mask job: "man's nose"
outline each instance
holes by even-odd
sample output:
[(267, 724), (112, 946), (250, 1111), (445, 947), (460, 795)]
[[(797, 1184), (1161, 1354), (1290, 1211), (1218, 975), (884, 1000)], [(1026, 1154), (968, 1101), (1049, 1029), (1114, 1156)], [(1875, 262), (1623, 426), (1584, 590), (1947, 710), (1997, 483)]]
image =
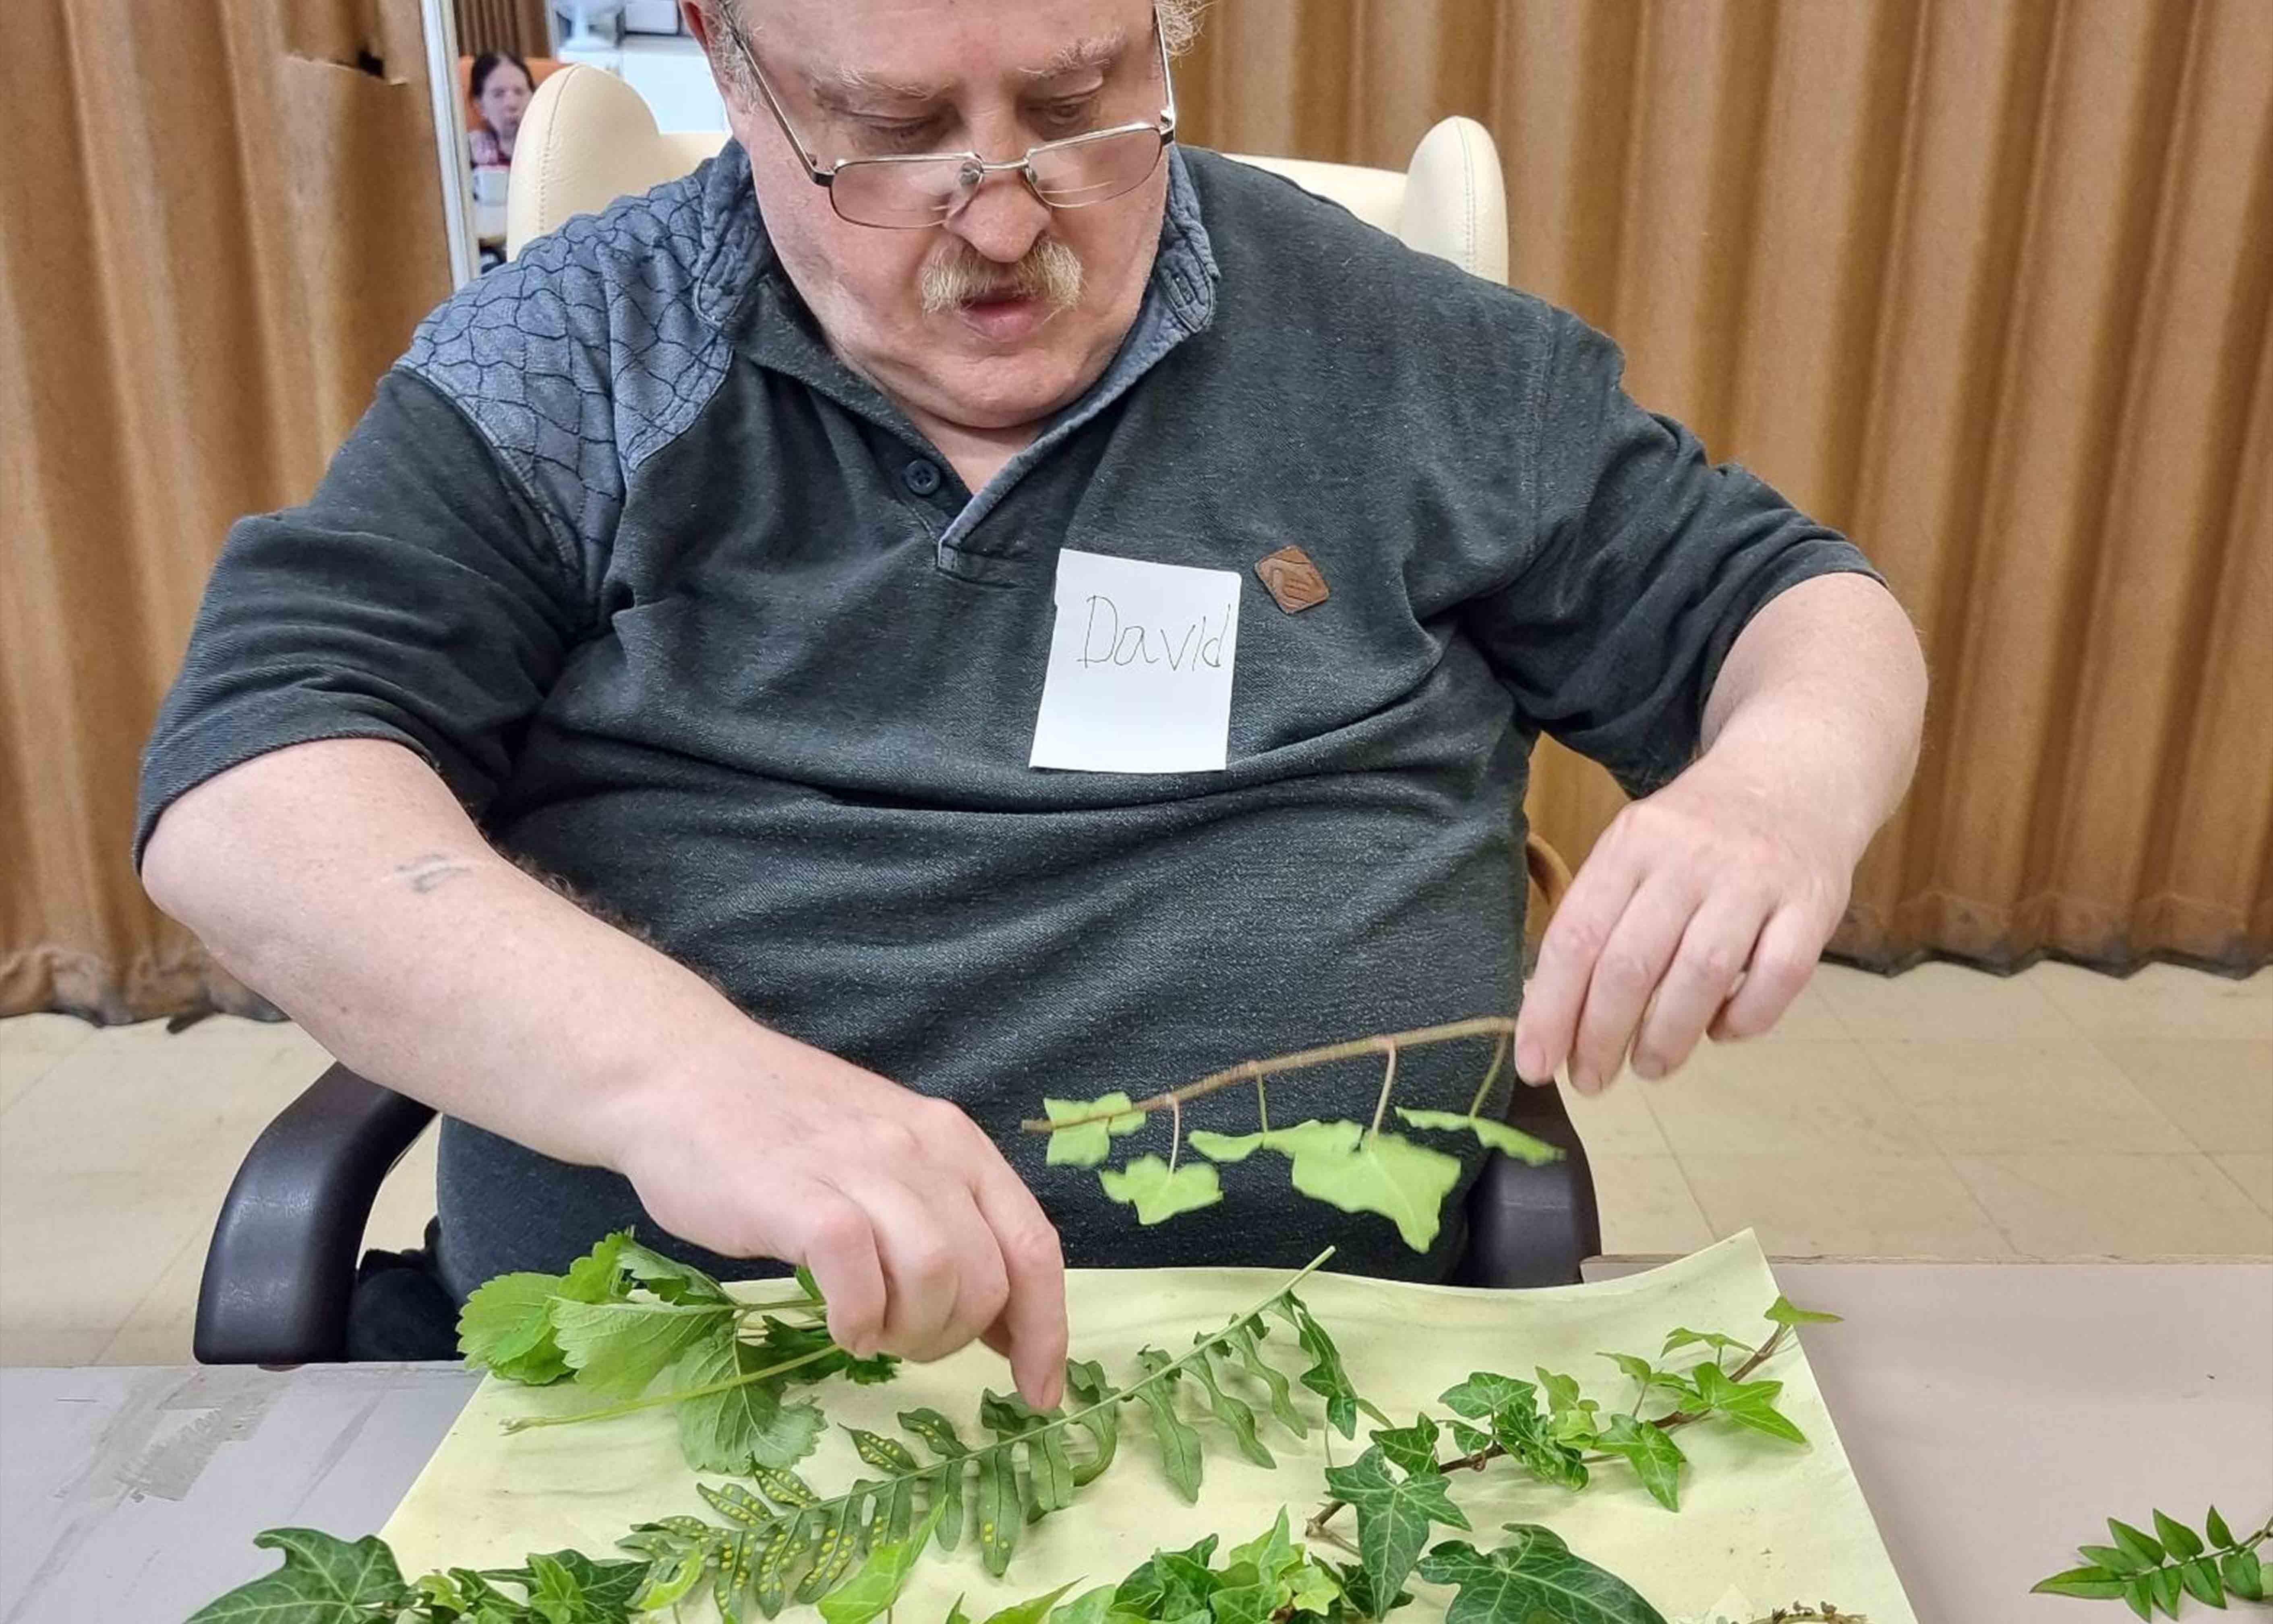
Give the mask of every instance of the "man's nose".
[(945, 222), (945, 228), (986, 257), (999, 263), (1013, 264), (1024, 258), (1048, 224), (1050, 211), (1038, 198), (1017, 170), (989, 173), (969, 200)]

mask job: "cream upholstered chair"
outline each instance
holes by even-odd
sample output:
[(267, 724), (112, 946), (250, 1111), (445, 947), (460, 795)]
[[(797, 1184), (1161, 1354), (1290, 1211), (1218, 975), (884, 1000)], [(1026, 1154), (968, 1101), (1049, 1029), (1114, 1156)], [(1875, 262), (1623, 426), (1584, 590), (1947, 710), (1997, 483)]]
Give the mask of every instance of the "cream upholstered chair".
[[(597, 212), (619, 196), (639, 192), (687, 171), (724, 145), (724, 132), (659, 132), (646, 101), (626, 83), (598, 69), (574, 64), (549, 76), (532, 100), (516, 141), (507, 204), (507, 254), (578, 214)], [(1339, 203), (1416, 249), (1439, 255), (1475, 274), (1503, 283), (1508, 273), (1504, 190), (1496, 148), (1488, 132), (1473, 119), (1452, 117), (1428, 132), (1405, 172), (1310, 161), (1239, 155)]]

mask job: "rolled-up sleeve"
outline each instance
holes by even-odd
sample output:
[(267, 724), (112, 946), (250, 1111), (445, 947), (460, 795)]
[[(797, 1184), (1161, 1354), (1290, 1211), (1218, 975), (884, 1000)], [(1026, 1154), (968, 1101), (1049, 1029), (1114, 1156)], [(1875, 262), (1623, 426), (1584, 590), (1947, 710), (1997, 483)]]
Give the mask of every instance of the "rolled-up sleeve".
[(1727, 652), (1752, 615), (1789, 586), (1824, 574), (1876, 574), (1862, 553), (1836, 532), (1807, 518), (1759, 477), (1735, 463), (1714, 464), (1688, 429), (1640, 408), (1622, 389), (1623, 356), (1609, 338), (1559, 310), (1531, 401), (1531, 545), (1512, 582), (1471, 605), (1470, 624), (1528, 724), (1607, 766), (1631, 795), (1648, 794), (1681, 771), (1698, 753), (1707, 702)]
[(184, 662), (143, 754), (133, 854), (138, 866), (160, 815), (183, 793), (231, 767), (291, 744), (349, 737), (392, 740), (418, 753), (477, 818), (508, 774), (519, 737), (589, 619), (575, 568), (465, 416), (419, 377), (392, 371), (307, 506), (244, 520), (235, 526), (207, 586)]

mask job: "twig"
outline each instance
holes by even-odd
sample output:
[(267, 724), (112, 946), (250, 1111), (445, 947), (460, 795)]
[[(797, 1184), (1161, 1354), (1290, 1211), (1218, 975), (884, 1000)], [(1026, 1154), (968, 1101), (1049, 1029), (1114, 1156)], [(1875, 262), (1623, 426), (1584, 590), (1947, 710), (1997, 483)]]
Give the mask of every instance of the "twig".
[[(1510, 1453), (1496, 1441), (1474, 1452), (1437, 1463), (1439, 1471), (1481, 1470), (1492, 1461)], [(1731, 1381), (1740, 1382), (1777, 1351), (1789, 1327), (1779, 1326), (1774, 1335), (1729, 1377)], [(1328, 1535), (1327, 1524), (1347, 1503), (1336, 1497), (1328, 1500), (1305, 1526), (1305, 1535), (1313, 1538)], [(1646, 1424), (1668, 1431), (1702, 1418), (1702, 1415), (1677, 1410)], [(1583, 1457), (1591, 1463), (1605, 1462), (1623, 1457), (1607, 1454), (1596, 1454)]]
[(1478, 1017), (1395, 1034), (1379, 1034), (1263, 1059), (1245, 1061), (1128, 1106), (1092, 1111), (1087, 1115), (1054, 1121), (1046, 1117), (1024, 1119), (1020, 1125), (1025, 1132), (1044, 1133), (1180, 1105), (1236, 1083), (1343, 1059), (1488, 1034), (1511, 1035), (1515, 1022), (1506, 1016)]
[(1467, 1115), (1473, 1118), (1478, 1114), (1508, 1054), (1512, 1040), (1510, 1034), (1503, 1033), (1495, 1045), (1491, 1062), (1472, 1102)]

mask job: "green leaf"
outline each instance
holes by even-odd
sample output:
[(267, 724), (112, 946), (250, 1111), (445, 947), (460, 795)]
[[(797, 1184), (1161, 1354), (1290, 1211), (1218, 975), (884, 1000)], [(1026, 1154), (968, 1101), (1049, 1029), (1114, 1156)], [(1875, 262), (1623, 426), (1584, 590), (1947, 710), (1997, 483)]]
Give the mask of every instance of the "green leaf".
[(926, 1517), (907, 1538), (874, 1545), (859, 1570), (835, 1589), (820, 1598), (816, 1605), (828, 1624), (865, 1624), (882, 1613), (896, 1601), (921, 1553), (943, 1516), (944, 1502), (934, 1505)]
[(2125, 1581), (2121, 1597), (2142, 1620), (2152, 1618), (2152, 1592), (2148, 1575), (2142, 1573), (2131, 1576)]
[(1291, 1385), (1286, 1374), (1261, 1357), (1257, 1339), (1268, 1333), (1259, 1321), (1247, 1321), (1235, 1326), (1228, 1335), (1243, 1369), (1268, 1388), (1272, 1412), (1280, 1424), (1299, 1438), (1308, 1438), (1308, 1423), (1292, 1403)]
[(1106, 1195), (1118, 1204), (1135, 1206), (1139, 1223), (1149, 1227), (1173, 1216), (1216, 1204), (1222, 1197), (1215, 1167), (1205, 1162), (1188, 1162), (1172, 1170), (1166, 1161), (1157, 1155), (1140, 1156), (1121, 1169), (1105, 1169), (1098, 1175)]
[(1201, 1381), (1212, 1412), (1231, 1432), (1242, 1455), (1257, 1465), (1275, 1470), (1277, 1461), (1258, 1436), (1255, 1411), (1245, 1402), (1224, 1391), (1212, 1362), (1215, 1356), (1212, 1345), (1185, 1367)]
[(1406, 1472), (1440, 1472), (1436, 1452), (1440, 1432), (1435, 1421), (1422, 1413), (1411, 1427), (1375, 1429), (1369, 1432), (1369, 1440), (1394, 1466)]
[(1236, 1162), (1243, 1161), (1256, 1149), (1264, 1143), (1266, 1135), (1259, 1132), (1234, 1136), (1206, 1130), (1193, 1130), (1186, 1135), (1186, 1142), (1194, 1150), (1217, 1162)]
[(1005, 1607), (988, 1616), (982, 1624), (1041, 1624), (1056, 1603), (1078, 1581), (1069, 1581), (1049, 1592)]
[(188, 1624), (360, 1624), (385, 1614), (374, 1610), (400, 1607), (413, 1598), (388, 1547), (374, 1535), (349, 1543), (307, 1528), (278, 1528), (256, 1535), (255, 1546), (282, 1553), (283, 1567), (218, 1598), (193, 1614)]
[(2164, 1553), (2160, 1544), (2142, 1531), (2117, 1519), (2110, 1518), (2107, 1522), (2112, 1537), (2119, 1546), (2147, 1563), (2157, 1564), (2163, 1560)]
[(1630, 1415), (1613, 1416), (1609, 1428), (1602, 1436), (1597, 1447), (1605, 1452), (1623, 1456), (1632, 1464), (1644, 1487), (1668, 1510), (1678, 1511), (1678, 1470), (1686, 1459), (1669, 1434), (1660, 1427), (1638, 1421)]
[(952, 1424), (937, 1411), (926, 1408), (898, 1413), (899, 1423), (947, 1463), (934, 1481), (936, 1502), (946, 1509), (944, 1518), (938, 1527), (935, 1537), (941, 1551), (951, 1551), (961, 1538), (964, 1523), (963, 1502), (964, 1462), (969, 1454)]
[(1550, 1414), (1559, 1415), (1579, 1407), (1581, 1403), (1579, 1385), (1575, 1379), (1564, 1374), (1560, 1374), (1535, 1366), (1534, 1372), (1549, 1402)]
[(670, 1258), (626, 1238), (618, 1251), (616, 1260), (620, 1268), (662, 1301), (686, 1304), (731, 1304), (732, 1299), (716, 1280), (699, 1269)]
[(2218, 1549), (2226, 1550), (2236, 1548), (2237, 1544), (2218, 1509), (2213, 1505), (2209, 1510), (2206, 1521), (2206, 1529), (2210, 1544)]
[(757, 1368), (781, 1365), (812, 1358), (783, 1373), (784, 1381), (800, 1385), (815, 1383), (840, 1375), (857, 1385), (873, 1385), (891, 1380), (900, 1361), (894, 1356), (881, 1353), (859, 1359), (833, 1344), (825, 1325), (796, 1326), (769, 1315), (763, 1320), (763, 1333), (755, 1344), (759, 1356)]
[(973, 1488), (973, 1510), (981, 1556), (989, 1573), (999, 1577), (1005, 1572), (1025, 1517), (1009, 1444), (1000, 1444), (976, 1451), (976, 1472)]
[(2179, 1570), (2180, 1580), (2187, 1592), (2208, 1605), (2217, 1608), (2224, 1607), (2224, 1589), (2212, 1558), (2205, 1555), (2188, 1560)]
[(2097, 1565), (2087, 1565), (2065, 1571), (2044, 1579), (2031, 1587), (2032, 1593), (2043, 1593), (2083, 1598), (2116, 1598), (2123, 1594), (2123, 1580), (2119, 1575)]
[(1303, 1550), (1291, 1537), (1287, 1509), (1282, 1506), (1272, 1528), (1246, 1543), (1231, 1548), (1226, 1554), (1226, 1568), (1234, 1568), (1243, 1563), (1252, 1564), (1261, 1576), (1271, 1579), (1303, 1560)]
[(1695, 1372), (1697, 1389), (1703, 1402), (1715, 1411), (1746, 1426), (1790, 1442), (1803, 1444), (1807, 1441), (1802, 1430), (1777, 1410), (1774, 1404), (1783, 1385), (1779, 1380), (1735, 1383), (1715, 1365), (1701, 1364)]
[[(784, 1402), (779, 1380), (745, 1382), (717, 1393), (680, 1402), (676, 1407), (683, 1454), (693, 1469), (747, 1476), (754, 1467), (788, 1467), (812, 1452), (826, 1425), (821, 1410), (811, 1402)], [(696, 1346), (675, 1370), (674, 1386), (692, 1388), (767, 1368), (763, 1356), (749, 1345), (736, 1341)]]
[(1660, 1380), (1660, 1372), (1649, 1361), (1631, 1354), (1603, 1352), (1598, 1356), (1612, 1360), (1630, 1378), (1641, 1385), (1645, 1393)]
[(627, 1399), (636, 1397), (698, 1343), (731, 1340), (735, 1331), (732, 1310), (722, 1306), (624, 1300), (593, 1304), (557, 1298), (549, 1306), (555, 1339), (568, 1366), (575, 1371), (579, 1383), (602, 1395)]
[[(1077, 1127), (1056, 1130), (1049, 1135), (1046, 1161), (1047, 1165), (1098, 1166), (1110, 1155), (1110, 1138), (1128, 1135), (1144, 1125), (1144, 1113), (1132, 1113), (1098, 1120)], [(1052, 1123), (1073, 1120), (1101, 1111), (1123, 1111), (1132, 1103), (1127, 1093), (1115, 1091), (1090, 1101), (1044, 1098), (1044, 1110)]]
[(1723, 1334), (1699, 1332), (1686, 1327), (1677, 1327), (1668, 1335), (1662, 1350), (1662, 1357), (1684, 1347), (1701, 1343), (1709, 1346), (1718, 1354), (1734, 1350), (1749, 1354), (1752, 1350), (1751, 1346)]
[(2154, 1564), (2131, 1552), (2119, 1547), (2096, 1545), (2086, 1545), (2079, 1547), (2080, 1553), (2097, 1565), (2119, 1575), (2127, 1575), (2145, 1571)]
[(1048, 1617), (1048, 1624), (1103, 1624), (1112, 1609), (1114, 1589), (1111, 1584), (1096, 1587), (1054, 1608)]
[[(1176, 1412), (1171, 1390), (1174, 1377), (1147, 1380), (1132, 1390), (1149, 1415), (1167, 1477), (1188, 1502), (1197, 1502), (1202, 1475), (1200, 1436)], [(1155, 1374), (1167, 1357), (1149, 1350), (1153, 1358), (1146, 1363), (1149, 1375)]]
[(562, 1276), (523, 1271), (496, 1276), (475, 1289), (461, 1311), (459, 1321), (460, 1350), (470, 1364), (488, 1369), (503, 1379), (528, 1385), (544, 1385), (559, 1380), (570, 1371), (554, 1335), (550, 1306), (556, 1297), (572, 1302), (601, 1303), (622, 1297), (619, 1255), (630, 1243), (628, 1230), (609, 1234)]
[(1420, 1564), (1421, 1576), (1433, 1583), (1456, 1585), (1459, 1588), (1445, 1615), (1446, 1624), (1665, 1624), (1661, 1614), (1621, 1579), (1573, 1554), (1552, 1531), (1535, 1524), (1508, 1524), (1515, 1540), (1487, 1554), (1459, 1540), (1436, 1546)]
[(1076, 1487), (1085, 1485), (1110, 1467), (1117, 1453), (1119, 1405), (1106, 1402), (1120, 1395), (1106, 1380), (1103, 1368), (1095, 1361), (1069, 1360), (1066, 1365), (1067, 1389), (1076, 1409), (1075, 1424), (1090, 1437), (1093, 1447), (1090, 1460), (1076, 1465), (1072, 1480)]
[(1291, 1177), (1296, 1191), (1347, 1212), (1369, 1212), (1392, 1219), (1407, 1246), (1416, 1252), (1427, 1252), (1439, 1231), (1443, 1199), (1458, 1183), (1463, 1169), (1459, 1159), (1421, 1146), (1396, 1135), (1384, 1132), (1367, 1135), (1360, 1144), (1344, 1150), (1319, 1139), (1294, 1152)]
[(2156, 1536), (2172, 1557), (2181, 1561), (2201, 1555), (2204, 1548), (2202, 1540), (2190, 1530), (2170, 1517), (2159, 1509), (2154, 1509), (2152, 1517)]
[(2181, 1595), (2181, 1585), (2176, 1568), (2165, 1567), (2156, 1569), (2148, 1575), (2151, 1597), (2156, 1605), (2168, 1616), (2175, 1617)]
[(1787, 1297), (1780, 1296), (1763, 1317), (1779, 1325), (1793, 1327), (1804, 1324), (1842, 1322), (1840, 1315), (1801, 1309), (1793, 1304)]
[(2262, 1569), (2260, 1559), (2254, 1550), (2235, 1552), (2225, 1555), (2220, 1561), (2219, 1570), (2227, 1589), (2234, 1594), (2248, 1600), (2265, 1600)]
[(1121, 1581), (1115, 1590), (1115, 1612), (1136, 1613), (1149, 1619), (1171, 1620), (1204, 1607), (1216, 1583), (1207, 1571), (1219, 1538), (1212, 1533), (1182, 1552), (1158, 1551)]
[(1419, 1559), (1433, 1522), (1467, 1530), (1467, 1520), (1449, 1498), (1445, 1477), (1435, 1470), (1392, 1477), (1383, 1450), (1370, 1447), (1352, 1466), (1330, 1469), (1324, 1473), (1329, 1492), (1352, 1507), (1357, 1515), (1361, 1563), (1378, 1609), (1384, 1598), (1393, 1598)]
[(1540, 1166), (1564, 1159), (1563, 1151), (1506, 1124), (1474, 1116), (1443, 1111), (1418, 1110), (1398, 1107), (1396, 1115), (1415, 1128), (1471, 1132), (1485, 1147), (1498, 1150), (1530, 1165)]
[(1269, 1305), (1295, 1329), (1300, 1348), (1313, 1362), (1300, 1378), (1302, 1384), (1325, 1399), (1329, 1423), (1346, 1438), (1354, 1438), (1357, 1414), (1362, 1410), (1387, 1426), (1391, 1419), (1356, 1393), (1333, 1341), (1298, 1298), (1287, 1292)]
[(1030, 1490), (1036, 1511), (1043, 1515), (1070, 1505), (1074, 1483), (1073, 1465), (1062, 1427), (1047, 1425), (1061, 1414), (1056, 1410), (1045, 1415), (1031, 1409), (1017, 1397), (984, 1391), (980, 1405), (981, 1423), (1006, 1440), (1025, 1441)]

